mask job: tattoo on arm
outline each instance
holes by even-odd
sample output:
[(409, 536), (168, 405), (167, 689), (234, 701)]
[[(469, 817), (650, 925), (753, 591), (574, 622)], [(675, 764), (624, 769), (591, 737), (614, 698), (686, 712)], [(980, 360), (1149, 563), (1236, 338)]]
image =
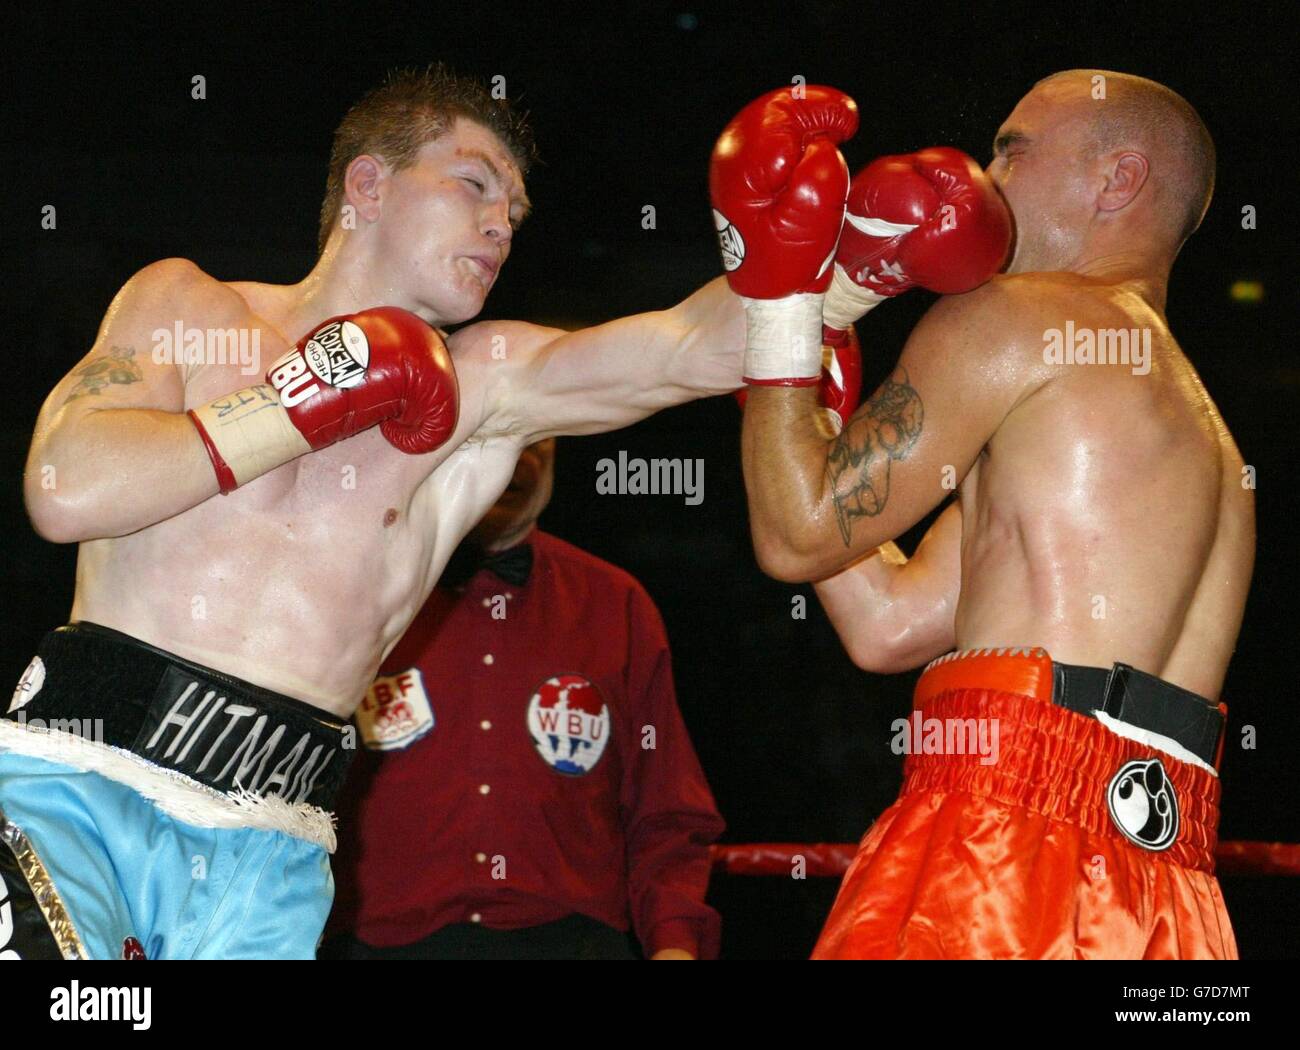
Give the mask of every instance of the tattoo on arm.
[(850, 546), (852, 522), (859, 517), (873, 517), (883, 512), (888, 501), (891, 463), (906, 458), (922, 433), (924, 413), (921, 398), (904, 371), (901, 376), (891, 376), (835, 440), (828, 455), (826, 471), (844, 546)]
[(98, 393), (111, 384), (126, 385), (142, 381), (143, 377), (139, 365), (134, 361), (135, 349), (131, 347), (114, 346), (105, 354), (99, 355), (73, 371), (79, 378), (66, 398), (64, 404), (78, 397)]

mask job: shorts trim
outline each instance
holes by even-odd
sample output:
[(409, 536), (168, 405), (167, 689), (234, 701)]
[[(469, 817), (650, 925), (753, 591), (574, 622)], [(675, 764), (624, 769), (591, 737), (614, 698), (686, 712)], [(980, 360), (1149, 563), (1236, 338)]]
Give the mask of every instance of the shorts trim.
[(64, 960), (88, 960), (90, 956), (45, 866), (22, 829), (8, 820), (0, 808), (0, 840), (13, 854), (31, 893)]
[(240, 789), (225, 794), (180, 773), (162, 768), (128, 751), (73, 734), (0, 719), (0, 752), (11, 751), (98, 774), (134, 790), (171, 817), (194, 826), (213, 828), (249, 828), (281, 832), (319, 846), (331, 855), (337, 848), (334, 814), (305, 802), (291, 803), (277, 796), (262, 796)]

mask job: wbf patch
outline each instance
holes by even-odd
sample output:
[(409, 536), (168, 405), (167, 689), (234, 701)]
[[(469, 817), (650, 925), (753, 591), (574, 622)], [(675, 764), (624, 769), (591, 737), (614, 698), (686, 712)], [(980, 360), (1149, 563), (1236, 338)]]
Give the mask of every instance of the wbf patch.
[(1111, 780), (1107, 790), (1107, 804), (1112, 820), (1123, 835), (1138, 846), (1154, 851), (1166, 850), (1175, 840), (1180, 825), (1176, 795), (1159, 759), (1129, 761), (1124, 764)]
[(539, 686), (530, 699), (527, 712), (527, 725), (538, 753), (547, 764), (560, 773), (573, 776), (586, 775), (599, 761), (607, 745), (611, 729), (611, 720), (608, 707), (598, 688), (589, 679), (577, 674), (563, 674), (548, 679)]
[(434, 715), (418, 669), (413, 668), (394, 675), (377, 677), (368, 690), (355, 714), (356, 723), (364, 746), (371, 750), (392, 750), (405, 748), (428, 733), (435, 725)]

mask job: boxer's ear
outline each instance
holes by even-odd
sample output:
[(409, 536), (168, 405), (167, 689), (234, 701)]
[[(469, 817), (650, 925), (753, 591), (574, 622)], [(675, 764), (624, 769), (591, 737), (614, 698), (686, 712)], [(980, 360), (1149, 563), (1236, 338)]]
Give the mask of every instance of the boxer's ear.
[(1146, 157), (1137, 152), (1126, 151), (1111, 157), (1109, 168), (1105, 171), (1106, 183), (1097, 196), (1097, 205), (1101, 211), (1119, 211), (1135, 199), (1147, 180), (1149, 173), (1149, 163)]
[(368, 222), (377, 222), (382, 209), (381, 188), (387, 170), (379, 159), (368, 154), (361, 154), (349, 163), (344, 179), (344, 201), (353, 206), (358, 216)]

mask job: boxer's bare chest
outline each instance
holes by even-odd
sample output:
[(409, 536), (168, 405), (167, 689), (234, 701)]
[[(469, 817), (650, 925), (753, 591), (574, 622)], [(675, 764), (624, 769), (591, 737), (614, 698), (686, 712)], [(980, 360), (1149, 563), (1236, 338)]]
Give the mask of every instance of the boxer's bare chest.
[[(175, 624), (191, 624), (199, 636), (208, 634), (215, 620), (234, 624), (251, 605), (273, 610), (286, 620), (296, 620), (309, 607), (318, 624), (349, 618), (363, 634), (375, 631), (419, 598), (437, 539), (437, 499), (415, 496), (450, 450), (409, 457), (390, 446), (376, 428), (281, 465), (225, 496), (214, 496), (184, 512), (132, 534), (83, 544), (78, 581), (78, 603), (87, 619), (129, 615), (134, 622), (110, 625), (182, 646)], [(253, 352), (240, 360), (194, 359), (183, 366), (185, 409), (227, 396), (250, 397), (270, 364), (289, 348), (279, 334), (250, 315), (240, 337)]]

